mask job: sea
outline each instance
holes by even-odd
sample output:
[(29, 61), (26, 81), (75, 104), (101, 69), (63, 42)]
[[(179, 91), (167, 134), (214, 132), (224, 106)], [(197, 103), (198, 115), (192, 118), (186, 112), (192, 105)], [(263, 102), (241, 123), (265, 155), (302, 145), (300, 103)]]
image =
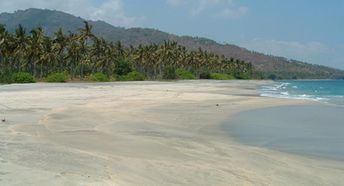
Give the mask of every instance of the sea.
[(246, 145), (255, 146), (308, 157), (332, 160), (344, 162), (344, 80), (322, 80), (318, 81), (310, 80), (303, 80), (301, 81), (279, 81), (270, 85), (262, 86), (260, 89), (261, 96), (265, 96), (292, 99), (302, 99), (311, 100), (321, 103), (319, 104), (280, 106), (268, 108), (245, 111), (238, 114), (228, 120), (224, 125), (225, 130), (227, 131), (230, 137), (239, 142)]
[(262, 86), (259, 90), (261, 96), (274, 97), (294, 99), (301, 99), (312, 100), (316, 101), (344, 106), (344, 80), (295, 80), (293, 81), (278, 81), (270, 85)]

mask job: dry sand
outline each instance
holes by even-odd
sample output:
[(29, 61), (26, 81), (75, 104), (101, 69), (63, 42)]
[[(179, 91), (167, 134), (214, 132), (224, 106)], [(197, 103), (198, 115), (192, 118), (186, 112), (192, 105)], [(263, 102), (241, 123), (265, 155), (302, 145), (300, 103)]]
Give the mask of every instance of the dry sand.
[(303, 104), (312, 104), (305, 101), (261, 97), (257, 96), (256, 87), (269, 82), (249, 81), (183, 81), (181, 82), (159, 82), (84, 84), (52, 84), (8, 85), (0, 87), (0, 109), (5, 111), (7, 121), (0, 124), (0, 185), (32, 185), (36, 186), (71, 185), (145, 185), (149, 186), (164, 185), (277, 185), (344, 185), (344, 167), (342, 163), (314, 159), (238, 144), (223, 131), (223, 123), (234, 114), (244, 110), (282, 105)]

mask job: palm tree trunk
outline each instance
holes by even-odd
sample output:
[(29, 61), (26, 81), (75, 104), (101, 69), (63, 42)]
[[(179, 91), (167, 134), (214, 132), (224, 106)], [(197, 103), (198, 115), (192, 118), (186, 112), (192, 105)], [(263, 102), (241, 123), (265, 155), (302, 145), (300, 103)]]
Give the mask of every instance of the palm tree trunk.
[(41, 63), (40, 66), (40, 79), (42, 79), (43, 75), (43, 63)]

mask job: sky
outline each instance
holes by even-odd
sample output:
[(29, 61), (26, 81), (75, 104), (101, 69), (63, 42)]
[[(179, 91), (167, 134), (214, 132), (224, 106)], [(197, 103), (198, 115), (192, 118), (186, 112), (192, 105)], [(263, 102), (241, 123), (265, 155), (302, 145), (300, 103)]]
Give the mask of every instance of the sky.
[(281, 56), (292, 59), (344, 69), (344, 0), (0, 0), (0, 12), (12, 12), (19, 9), (36, 8), (43, 8), (61, 10), (91, 20), (103, 20), (113, 25), (129, 28), (134, 27), (144, 27), (153, 28), (175, 34), (205, 37), (212, 39), (220, 43), (229, 43), (267, 54)]

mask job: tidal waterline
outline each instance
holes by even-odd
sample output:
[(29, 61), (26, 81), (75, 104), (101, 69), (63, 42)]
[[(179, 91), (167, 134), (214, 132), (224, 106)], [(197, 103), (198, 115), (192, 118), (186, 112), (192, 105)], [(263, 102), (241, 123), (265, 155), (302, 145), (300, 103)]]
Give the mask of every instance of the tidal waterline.
[(276, 81), (275, 83), (263, 86), (259, 90), (261, 96), (273, 97), (295, 99), (299, 99), (310, 100), (327, 103), (344, 106), (344, 80), (287, 80), (285, 81)]
[(240, 113), (231, 118), (230, 121), (225, 124), (225, 128), (231, 137), (240, 142), (249, 145), (262, 147), (285, 152), (309, 156), (319, 157), (328, 159), (344, 161), (344, 108), (342, 107), (319, 105), (306, 105), (302, 106), (284, 106), (253, 110)]

